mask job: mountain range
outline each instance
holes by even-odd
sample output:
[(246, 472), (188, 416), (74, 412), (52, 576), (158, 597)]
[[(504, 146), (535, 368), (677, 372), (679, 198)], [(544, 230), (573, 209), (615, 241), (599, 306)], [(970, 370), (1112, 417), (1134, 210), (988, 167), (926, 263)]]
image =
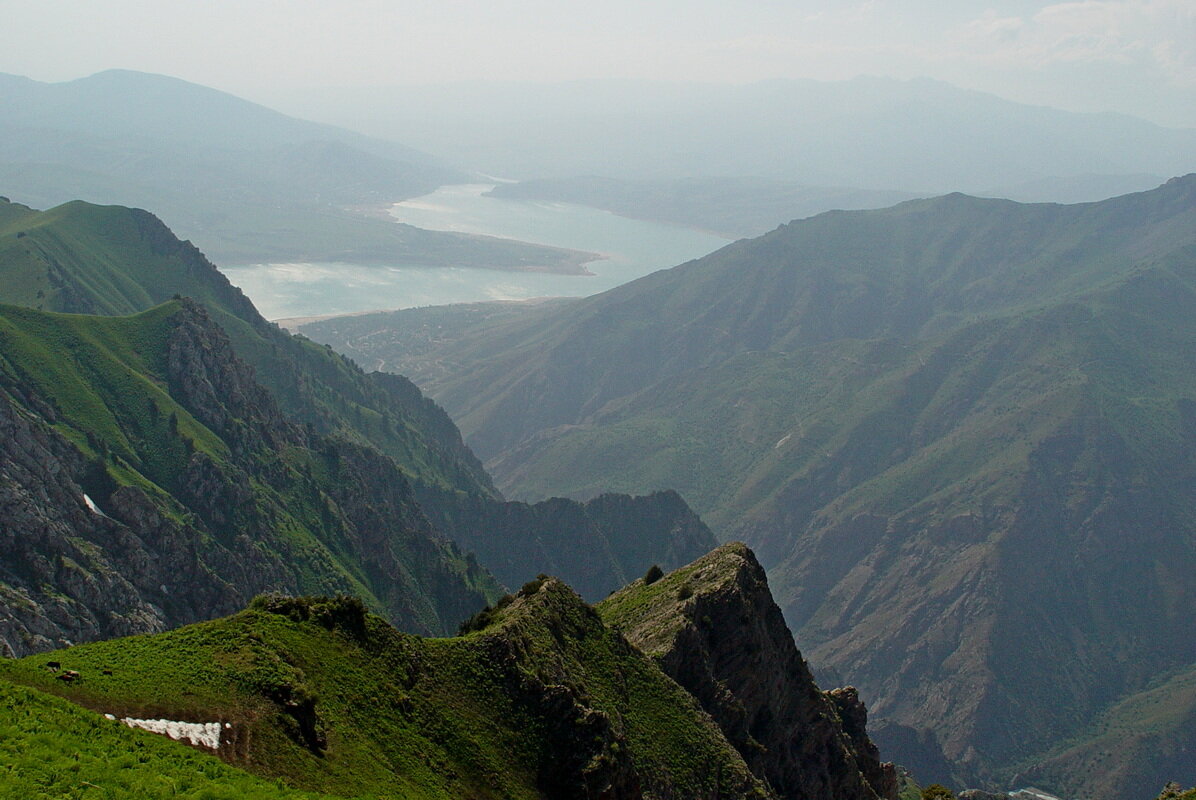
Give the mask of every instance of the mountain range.
[[(459, 529), (484, 543), (484, 532), (526, 508), (505, 503), (447, 415), (404, 378), (365, 373), (331, 350), (268, 324), (210, 262), (146, 211), (73, 202), (44, 212), (4, 201), (0, 206), (0, 290), (2, 329), (0, 364), (3, 397), (4, 559), (0, 567), (0, 624), (6, 654), (20, 655), (70, 643), (159, 630), (233, 612), (262, 591), (353, 594), (403, 629), (441, 635), (503, 591), (491, 574), (430, 521), (468, 516)], [(597, 594), (617, 588), (655, 562), (675, 567), (715, 546), (713, 536), (678, 497), (609, 498), (604, 506), (562, 500), (535, 516), (539, 544), (509, 581), (550, 566)], [(603, 554), (581, 562), (570, 554), (569, 527), (580, 517), (588, 521), (583, 540)]]
[(1149, 742), (1182, 741), (1193, 705), (1185, 676), (1196, 662), (1190, 574), (1196, 565), (1193, 440), (1196, 399), (1196, 175), (1140, 193), (1078, 205), (1026, 204), (954, 194), (873, 211), (832, 212), (803, 220), (597, 296), (490, 315), (468, 308), (414, 311), (331, 320), (303, 328), (315, 339), (404, 371), (452, 414), (505, 493), (526, 499), (673, 488), (723, 537), (747, 540), (768, 569), (779, 604), (817, 672), (850, 676), (876, 715), (875, 734), (886, 754), (928, 779), (1002, 786), (1032, 775), (1054, 790), (1112, 799), (1191, 770), (1190, 751)]
[(473, 266), (500, 269), (575, 267), (582, 257), (571, 251), (492, 238), (430, 231), (396, 223), (385, 214), (388, 204), (433, 191), (439, 184), (468, 181), (469, 175), (415, 149), (287, 116), (220, 91), (164, 76), (112, 69), (80, 80), (49, 84), (14, 75), (0, 75), (0, 183), (9, 197), (45, 209), (76, 199), (151, 209), (222, 264), (304, 261)]
[(1196, 170), (1196, 130), (1165, 128), (1125, 115), (1078, 113), (1022, 104), (928, 79), (902, 80), (863, 76), (843, 81), (775, 80), (740, 85), (609, 80), (550, 83), (464, 82), (450, 85), (345, 87), (293, 93), (274, 102), (296, 113), (411, 143), (488, 174), (515, 180), (596, 176), (639, 182), (693, 178), (750, 178), (796, 182), (802, 185), (938, 194), (954, 191), (1007, 196), (1007, 188), (1035, 200), (1073, 200), (1078, 181), (1118, 194), (1144, 188), (1143, 174), (1163, 178)]

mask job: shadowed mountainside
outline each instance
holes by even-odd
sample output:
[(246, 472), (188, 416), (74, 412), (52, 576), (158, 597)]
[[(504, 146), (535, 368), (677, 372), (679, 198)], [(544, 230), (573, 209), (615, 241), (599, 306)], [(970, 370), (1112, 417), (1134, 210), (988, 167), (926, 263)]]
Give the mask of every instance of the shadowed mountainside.
[(649, 583), (647, 575), (604, 600), (597, 607), (604, 620), (659, 663), (664, 671), (692, 693), (713, 717), (753, 771), (782, 797), (829, 800), (844, 797), (897, 799), (897, 777), (893, 764), (882, 764), (866, 730), (866, 711), (852, 686), (823, 693), (818, 689), (769, 591), (764, 571), (748, 548), (739, 543), (727, 544), (682, 568)]
[(64, 315), (0, 305), (0, 493), (1, 497), (0, 630), (5, 655), (21, 655), (79, 641), (160, 630), (230, 612), (261, 591), (309, 592), (323, 589), (355, 594), (402, 627), (431, 634), (444, 633), (499, 590), (492, 577), (430, 526), (402, 473), (390, 459), (369, 448), (314, 433), (287, 420), (200, 305), (182, 299), (128, 318)]
[[(674, 487), (722, 537), (747, 540), (768, 568), (778, 601), (812, 663), (852, 677), (879, 722), (875, 733), (889, 757), (913, 767), (920, 778), (949, 780), (944, 763), (967, 783), (1000, 785), (1024, 764), (1082, 732), (1113, 705), (1196, 661), (1196, 638), (1183, 610), (1196, 599), (1184, 575), (1196, 566), (1192, 413), (1196, 406), (1196, 175), (1145, 192), (1077, 206), (1033, 205), (953, 195), (871, 211), (825, 213), (583, 301), (531, 308), (455, 331), (446, 312), (437, 341), (418, 340), (412, 362), (403, 361), (401, 336), (375, 355), (405, 370), (452, 413), (505, 491), (528, 499)], [(368, 354), (365, 333), (387, 328), (380, 315), (338, 324), (338, 340)], [(1115, 798), (1126, 787), (1111, 781), (1095, 797)]]

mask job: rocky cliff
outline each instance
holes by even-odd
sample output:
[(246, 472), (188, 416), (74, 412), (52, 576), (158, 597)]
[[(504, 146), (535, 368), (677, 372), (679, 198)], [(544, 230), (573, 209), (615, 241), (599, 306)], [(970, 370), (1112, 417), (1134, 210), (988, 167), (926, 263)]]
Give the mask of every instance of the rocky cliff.
[(434, 530), (420, 510), (408, 481), (392, 460), (368, 448), (318, 434), (287, 419), (199, 304), (180, 300), (131, 318), (64, 316), (7, 307), (0, 309), (0, 570), (0, 630), (6, 655), (19, 655), (79, 641), (160, 630), (235, 610), (260, 591), (339, 591), (356, 594), (405, 629), (444, 634), (497, 592), (492, 578)]
[[(178, 381), (171, 387), (197, 400), (195, 408), (243, 454), (272, 440), (294, 444), (296, 435), (325, 437), (356, 463), (374, 465), (368, 472), (389, 476), (376, 453), (392, 458), (418, 493), (432, 523), (495, 566), (512, 588), (543, 571), (563, 575), (590, 599), (596, 599), (641, 573), (654, 561), (675, 567), (701, 554), (716, 544), (709, 531), (676, 495), (662, 494), (649, 498), (603, 497), (584, 505), (560, 499), (535, 506), (502, 503), (488, 476), (446, 413), (403, 376), (364, 372), (347, 359), (301, 337), (289, 335), (261, 317), (247, 298), (190, 243), (181, 241), (148, 211), (75, 202), (44, 212), (0, 200), (0, 301), (47, 310), (112, 315), (135, 313), (180, 295), (195, 299), (227, 336), (230, 347), (219, 354), (220, 370), (208, 371), (200, 351), (177, 350), (170, 355)], [(263, 389), (287, 422), (303, 427), (299, 432), (272, 416), (265, 428), (245, 424), (245, 418), (227, 416), (213, 400), (230, 390), (219, 379), (232, 354), (253, 370), (252, 379), (239, 379), (252, 405), (265, 408)], [(382, 482), (376, 489), (385, 495), (406, 484)], [(161, 486), (165, 492), (188, 491), (186, 482)], [(374, 502), (362, 494), (357, 505), (368, 509)], [(229, 499), (219, 492), (212, 497), (218, 506)], [(217, 483), (206, 481), (202, 491), (219, 489)], [(191, 490), (191, 500), (211, 506)], [(458, 619), (478, 609), (461, 608)], [(30, 365), (30, 375), (43, 368)]]
[(178, 296), (190, 297), (205, 306), (214, 321), (225, 331), (238, 357), (254, 368), (256, 381), (269, 391), (286, 416), (323, 434), (332, 434), (373, 447), (394, 458), (410, 478), (485, 494), (493, 493), (490, 480), (447, 415), (406, 379), (395, 375), (365, 374), (349, 360), (303, 338), (290, 335), (262, 317), (247, 298), (191, 242), (181, 241), (156, 217), (145, 210), (72, 202), (48, 211), (37, 211), (14, 203), (0, 202), (0, 302), (51, 311), (105, 315), (134, 314)]
[(852, 686), (823, 693), (818, 689), (770, 592), (764, 571), (747, 546), (733, 542), (649, 584), (647, 575), (598, 604), (604, 620), (657, 660), (666, 673), (691, 692), (714, 718), (754, 772), (783, 798), (822, 798), (826, 800), (896, 798), (897, 782), (893, 764), (882, 763), (866, 731), (866, 710)]

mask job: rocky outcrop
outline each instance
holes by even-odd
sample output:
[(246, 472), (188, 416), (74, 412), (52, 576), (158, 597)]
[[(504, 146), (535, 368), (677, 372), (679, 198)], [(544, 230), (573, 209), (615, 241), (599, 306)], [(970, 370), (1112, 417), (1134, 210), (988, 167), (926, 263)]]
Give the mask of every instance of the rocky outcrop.
[[(225, 336), (199, 304), (181, 300), (173, 311), (141, 319), (135, 335), (162, 348), (111, 358), (87, 349), (87, 340), (63, 328), (47, 346), (63, 365), (86, 360), (87, 368), (66, 374), (67, 389), (45, 384), (42, 376), (24, 371), (19, 336), (1, 340), (0, 385), (0, 653), (16, 656), (78, 642), (156, 631), (233, 612), (257, 593), (326, 591), (360, 595), (400, 627), (425, 634), (446, 633), (498, 591), (492, 577), (435, 531), (420, 510), (407, 479), (392, 460), (369, 448), (320, 435), (285, 418), (270, 394), (256, 383), (253, 371), (236, 358)], [(71, 405), (83, 390), (99, 401), (85, 417)], [(53, 319), (30, 312), (15, 324), (54, 325)], [(146, 363), (159, 365), (160, 373), (139, 373)]]
[[(105, 495), (97, 491), (94, 466), (60, 433), (14, 404), (11, 398), (0, 396), (0, 567), (0, 653), (17, 656), (88, 640), (157, 631), (212, 614), (229, 613), (247, 600), (244, 570), (253, 566), (252, 551), (239, 558), (217, 546), (207, 556), (223, 551), (221, 560), (241, 575), (209, 568), (193, 546), (200, 533), (168, 515), (139, 488), (126, 486)], [(258, 572), (259, 580), (270, 581), (271, 569)]]
[(665, 672), (693, 694), (716, 721), (756, 775), (762, 778), (783, 798), (822, 798), (826, 800), (896, 798), (897, 786), (894, 766), (881, 762), (865, 731), (866, 711), (853, 687), (823, 693), (818, 689), (769, 590), (764, 571), (747, 546), (735, 543), (723, 546), (695, 562), (649, 584), (642, 578), (598, 605), (602, 617), (645, 652), (655, 657)]
[[(622, 635), (606, 626), (600, 616), (566, 585), (553, 577), (533, 580), (497, 606), (483, 633), (488, 662), (500, 670), (507, 685), (517, 686), (530, 715), (551, 721), (538, 782), (548, 797), (629, 800), (672, 797), (711, 800), (726, 797), (776, 798), (750, 769), (724, 730), (700, 711), (699, 703), (671, 682)], [(639, 715), (652, 716), (666, 707), (679, 726), (694, 726), (688, 752), (681, 756), (670, 733), (646, 727)], [(679, 755), (702, 768), (666, 766)]]

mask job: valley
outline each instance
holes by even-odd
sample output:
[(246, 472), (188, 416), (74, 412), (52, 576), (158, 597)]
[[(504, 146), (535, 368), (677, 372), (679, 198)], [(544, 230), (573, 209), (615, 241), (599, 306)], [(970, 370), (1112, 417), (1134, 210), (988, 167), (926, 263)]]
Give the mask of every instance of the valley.
[[(467, 306), (328, 320), (302, 330), (364, 360), (380, 359), (411, 376), (448, 408), (505, 493), (528, 499), (674, 487), (722, 537), (748, 541), (770, 571), (781, 607), (816, 667), (849, 676), (872, 701), (880, 745), (918, 773), (961, 782), (1011, 781), (1055, 741), (1077, 736), (1111, 706), (1196, 661), (1182, 573), (1194, 563), (1193, 510), (1184, 488), (1194, 478), (1187, 445), (1196, 344), (1190, 322), (1196, 202), (1192, 175), (1151, 190), (1088, 205), (1023, 204), (953, 195), (873, 211), (834, 212), (806, 219), (594, 297), (509, 311)], [(1137, 766), (1158, 775), (1183, 763), (1184, 755), (1164, 749)], [(1052, 776), (1076, 775), (1082, 748), (1052, 758)], [(1128, 772), (1090, 796), (1117, 797), (1140, 773)], [(1165, 739), (1183, 730), (1181, 715), (1157, 732)]]
[(1196, 115), (1190, 11), (1176, 2), (913, 7), (890, 4), (421, 4), (238, 4), (235, 10), (121, 0), (110, 5), (14, 5), (0, 62), (0, 796), (27, 798), (549, 800), (1189, 800), (1196, 776)]
[(503, 243), (520, 242), (573, 254), (575, 269), (547, 268), (491, 269), (461, 261), (437, 267), (399, 261), (365, 266), (351, 263), (284, 263), (221, 267), (230, 279), (258, 303), (267, 317), (272, 319), (485, 301), (511, 301), (591, 295), (673, 264), (699, 257), (727, 243), (727, 238), (672, 225), (625, 219), (582, 205), (501, 200), (485, 195), (495, 184), (454, 184), (391, 206), (389, 214), (400, 224), (451, 236), (484, 236)]

